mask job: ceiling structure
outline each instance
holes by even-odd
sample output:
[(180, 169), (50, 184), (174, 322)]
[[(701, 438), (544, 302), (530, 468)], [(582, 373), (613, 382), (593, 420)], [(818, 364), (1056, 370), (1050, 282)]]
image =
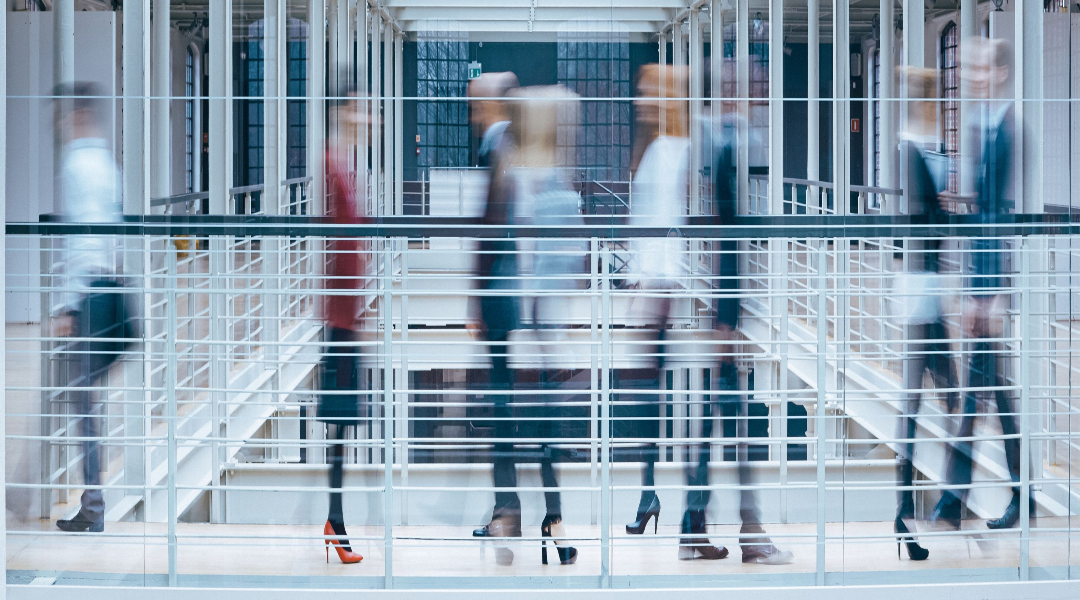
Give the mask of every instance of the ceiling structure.
[[(709, 22), (710, 0), (358, 0), (378, 7), (400, 30), (410, 33), (450, 29), (479, 34), (508, 34), (521, 36), (522, 41), (528, 41), (533, 34), (552, 34), (562, 31), (618, 31), (648, 36), (667, 30), (676, 21), (683, 23), (690, 8), (700, 9), (703, 22)], [(872, 36), (880, 7), (880, 0), (850, 0), (850, 38), (853, 43)], [(793, 41), (805, 41), (807, 34), (808, 3), (800, 0), (785, 0), (784, 19), (785, 37)], [(204, 15), (210, 0), (183, 0), (172, 4), (172, 20), (178, 25), (191, 22), (195, 14)], [(923, 0), (927, 19), (959, 10), (960, 0)], [(832, 36), (832, 0), (819, 0), (821, 42), (829, 43)], [(264, 0), (234, 0), (233, 7), (239, 23), (246, 17), (259, 18)], [(769, 0), (748, 0), (751, 20), (758, 15), (768, 23)], [(721, 0), (724, 22), (733, 24), (736, 18), (736, 0)], [(307, 1), (287, 0), (289, 14), (304, 19)], [(894, 0), (897, 19), (902, 15), (903, 0)], [(976, 0), (981, 5), (991, 0)]]

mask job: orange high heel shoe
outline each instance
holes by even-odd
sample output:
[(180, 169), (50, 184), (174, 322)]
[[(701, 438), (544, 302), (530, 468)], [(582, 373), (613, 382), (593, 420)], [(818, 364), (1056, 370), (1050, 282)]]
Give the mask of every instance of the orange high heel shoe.
[(329, 549), (331, 544), (333, 544), (339, 558), (344, 564), (354, 564), (363, 561), (363, 556), (358, 553), (347, 550), (342, 547), (341, 542), (337, 539), (331, 539), (330, 536), (338, 535), (333, 529), (332, 523), (328, 520), (325, 525), (323, 531), (323, 535), (327, 536), (325, 540), (326, 547), (327, 563), (329, 562)]

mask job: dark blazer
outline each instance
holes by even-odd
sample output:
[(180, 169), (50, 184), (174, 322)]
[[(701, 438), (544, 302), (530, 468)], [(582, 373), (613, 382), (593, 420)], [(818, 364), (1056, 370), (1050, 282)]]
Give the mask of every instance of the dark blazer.
[[(902, 143), (905, 156), (906, 170), (903, 189), (908, 201), (908, 215), (926, 217), (930, 224), (946, 222), (948, 213), (941, 206), (939, 195), (939, 183), (933, 178), (923, 149), (917, 143), (905, 139)], [(923, 250), (913, 254), (913, 269), (937, 273), (939, 269), (939, 257), (941, 241), (937, 239), (911, 240), (914, 250)]]
[[(714, 157), (713, 171), (714, 175), (714, 204), (715, 216), (720, 225), (733, 225), (737, 214), (737, 167), (736, 124), (734, 120), (726, 119), (723, 123), (720, 131), (713, 141)], [(738, 242), (733, 240), (721, 240), (718, 245), (719, 253), (712, 255), (714, 289), (726, 294), (731, 293), (732, 297), (720, 297), (716, 299), (715, 306), (717, 324), (727, 326), (732, 329), (737, 328), (740, 308), (738, 297), (733, 295), (739, 290), (739, 265)]]
[[(988, 225), (995, 223), (1000, 215), (1007, 214), (1012, 203), (1006, 198), (1011, 177), (1014, 138), (1012, 108), (1008, 107), (1003, 112), (995, 111), (986, 116), (988, 124), (984, 131), (982, 126), (983, 110), (978, 111), (976, 124), (981, 140), (981, 159), (975, 182), (975, 193), (981, 221)], [(1001, 240), (978, 237), (972, 239), (968, 271), (971, 275), (969, 285), (977, 290), (1002, 286), (1003, 259)], [(997, 235), (992, 228), (988, 227), (981, 233), (988, 236)]]

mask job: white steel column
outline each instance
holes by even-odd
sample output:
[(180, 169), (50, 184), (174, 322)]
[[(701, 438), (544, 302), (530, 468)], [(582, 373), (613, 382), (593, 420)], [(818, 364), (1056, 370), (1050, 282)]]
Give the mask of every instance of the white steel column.
[(170, 115), (171, 78), (170, 53), (170, 0), (154, 0), (153, 5), (152, 32), (152, 92), (154, 99), (151, 103), (151, 138), (154, 142), (150, 149), (150, 156), (152, 160), (150, 194), (152, 198), (163, 198), (172, 194), (170, 182), (170, 158), (171, 140), (169, 123)]
[[(328, 61), (326, 65), (328, 86), (327, 96), (338, 96), (341, 73), (340, 66), (341, 57), (338, 7), (347, 0), (324, 0), (326, 7), (325, 11), (326, 19), (326, 45), (328, 52)], [(330, 131), (334, 131), (338, 125), (335, 119), (336, 115), (331, 111), (329, 117), (329, 125)]]
[[(1029, 553), (1031, 521), (1029, 515), (1031, 479), (1044, 477), (1041, 452), (1033, 451), (1042, 445), (1031, 443), (1032, 415), (1046, 413), (1045, 367), (1040, 356), (1045, 355), (1048, 333), (1045, 320), (1049, 310), (1049, 302), (1045, 236), (1031, 236), (1019, 243), (1023, 276), (1019, 284), (1023, 291), (1021, 317), (1021, 374), (1026, 376), (1021, 382), (1022, 386), (1019, 406), (1014, 408), (1020, 412), (1020, 529), (1020, 580), (1030, 579)], [(1043, 3), (1035, 0), (1017, 0), (1015, 19), (1015, 89), (1018, 100), (1015, 104), (1016, 129), (1021, 155), (1020, 165), (1014, 171), (1020, 179), (1013, 188), (1023, 199), (1016, 212), (1040, 214), (1044, 212), (1043, 140), (1044, 126), (1042, 105), (1043, 98), (1044, 24)]]
[[(74, 70), (74, 0), (53, 0), (53, 87), (63, 84), (74, 82), (75, 77)], [(59, 176), (63, 150), (60, 136), (55, 136), (57, 141), (53, 146), (53, 170), (56, 175), (54, 192), (55, 198), (63, 198), (62, 184), (64, 179)], [(54, 209), (60, 205), (54, 203)]]
[(124, 213), (130, 215), (143, 215), (149, 213), (149, 204), (146, 156), (149, 148), (148, 127), (150, 89), (148, 77), (150, 45), (149, 41), (150, 25), (149, 6), (144, 3), (132, 2), (123, 11), (123, 54), (122, 59), (123, 73), (122, 77), (123, 91), (123, 193)]
[(774, 215), (783, 214), (783, 204), (784, 196), (783, 175), (784, 163), (783, 159), (784, 95), (783, 85), (784, 51), (784, 29), (783, 0), (770, 0), (769, 11), (769, 114), (769, 170), (768, 174), (770, 206), (770, 213)]
[(716, 124), (722, 115), (721, 105), (722, 89), (723, 56), (724, 38), (723, 29), (722, 0), (713, 0), (710, 6), (711, 29), (710, 40), (710, 76), (711, 98), (711, 115), (713, 120)]
[(287, 81), (287, 47), (288, 23), (285, 0), (264, 0), (265, 25), (264, 30), (264, 181), (263, 210), (268, 215), (280, 214), (283, 189), (281, 182), (286, 178), (286, 158), (287, 115), (286, 111)]
[[(229, 190), (232, 186), (233, 160), (233, 146), (232, 123), (233, 118), (232, 45), (232, 0), (224, 0), (209, 4), (209, 158), (209, 213), (216, 215), (224, 215), (231, 211)], [(213, 235), (210, 239), (210, 265), (212, 293), (210, 299), (210, 337), (221, 342), (227, 339), (226, 315), (226, 237)], [(214, 439), (220, 439), (223, 433), (220, 419), (222, 409), (225, 405), (228, 376), (223, 347), (218, 343), (210, 347), (210, 380), (214, 389), (211, 393), (211, 426)], [(215, 490), (210, 490), (211, 522), (223, 521), (223, 495)], [(219, 442), (212, 441), (211, 473), (220, 473), (221, 452)]]
[(685, 38), (682, 31), (682, 21), (676, 21), (671, 25), (672, 35), (672, 64), (677, 67), (686, 65), (685, 54)]
[(381, 79), (380, 75), (382, 70), (381, 59), (381, 37), (382, 19), (380, 14), (372, 9), (371, 16), (371, 75), (370, 79), (371, 91), (371, 157), (370, 165), (371, 173), (371, 205), (373, 209), (374, 216), (380, 216), (386, 213), (382, 203), (381, 188), (382, 153), (382, 140), (379, 134), (382, 123), (381, 112)]
[[(808, 17), (807, 102), (807, 180), (820, 182), (820, 84), (820, 0), (808, 0)], [(815, 205), (820, 205), (821, 199), (820, 188), (816, 186), (809, 186), (808, 193)], [(796, 192), (793, 188), (793, 202), (797, 202)]]
[[(925, 65), (925, 49), (924, 45), (925, 33), (925, 8), (923, 0), (903, 0), (903, 65), (912, 67), (921, 68)], [(908, 99), (909, 94), (906, 82), (902, 81), (899, 89), (896, 113), (898, 117), (895, 123), (897, 130), (905, 127), (909, 117), (908, 112), (912, 104)], [(901, 205), (895, 214), (906, 214), (909, 210), (906, 200), (901, 200)], [(901, 164), (901, 173), (905, 172), (909, 165)]]
[(232, 186), (233, 147), (232, 124), (232, 45), (231, 41), (232, 21), (232, 0), (222, 0), (209, 5), (209, 138), (209, 213), (219, 215), (226, 214), (227, 210), (229, 190)]
[(738, 0), (736, 42), (737, 78), (737, 111), (739, 116), (738, 123), (737, 168), (738, 202), (738, 214), (749, 214), (749, 104), (749, 0)]
[(325, 176), (324, 172), (325, 146), (326, 62), (325, 58), (326, 36), (326, 0), (310, 0), (309, 8), (308, 81), (307, 147), (308, 163), (308, 174), (313, 178), (310, 184), (312, 215), (325, 215)]
[[(149, 3), (133, 2), (123, 10), (122, 43), (122, 151), (123, 213), (127, 215), (149, 215), (148, 165), (146, 158), (149, 147), (149, 124), (150, 10)], [(142, 367), (124, 369), (124, 384), (131, 392), (125, 393), (124, 422), (125, 435), (136, 438), (149, 432), (148, 421), (151, 395), (146, 386), (151, 383), (151, 363), (147, 355), (155, 350), (144, 338)], [(123, 268), (126, 274), (140, 285), (148, 288), (149, 249), (146, 240), (127, 238), (124, 244)], [(148, 449), (132, 446), (124, 449), (124, 484), (131, 486), (146, 485), (149, 480), (150, 462)], [(176, 559), (174, 518), (168, 528), (169, 542), (168, 561), (171, 575)], [(145, 293), (141, 299), (144, 314), (150, 315), (150, 297)], [(143, 488), (144, 513), (149, 515), (149, 491)], [(170, 517), (175, 516), (175, 510), (170, 510)], [(149, 337), (149, 332), (144, 330), (144, 336)]]
[(383, 193), (384, 215), (395, 215), (394, 208), (393, 168), (394, 144), (393, 134), (394, 116), (394, 106), (392, 101), (393, 91), (393, 38), (394, 34), (392, 22), (387, 20), (384, 26), (381, 42), (382, 46), (382, 55), (384, 60), (382, 72), (382, 87), (384, 114), (383, 135)]
[(53, 19), (54, 35), (53, 46), (54, 50), (53, 63), (54, 84), (69, 83), (75, 81), (74, 64), (75, 53), (74, 32), (74, 0), (53, 0)]
[[(367, 96), (369, 88), (368, 78), (369, 72), (368, 65), (370, 30), (367, 5), (366, 1), (361, 0), (357, 5), (356, 21), (357, 41), (357, 63), (356, 78), (358, 99)], [(358, 124), (357, 141), (357, 181), (358, 191), (365, 203), (370, 202), (371, 196), (365, 191), (368, 184), (369, 127), (362, 122)], [(369, 114), (370, 106), (366, 101), (360, 101), (360, 111)], [(361, 211), (366, 211), (366, 206), (361, 206)]]
[[(6, 102), (0, 103), (0, 140), (7, 140), (6, 117), (7, 94), (6, 81), (6, 60), (0, 62), (0, 98), (4, 98)], [(6, 368), (0, 371), (0, 433), (6, 441), (7, 428), (6, 415), (7, 411), (6, 396)], [(4, 169), (0, 170), (0, 214), (7, 215), (6, 208), (6, 142), (0, 145), (0, 165), (5, 165)], [(6, 8), (0, 12), (0, 48), (6, 49), (6, 16), (7, 12)], [(0, 556), (7, 556), (6, 538), (8, 532), (5, 519), (0, 525)], [(7, 486), (6, 467), (0, 474), (0, 505), (6, 506), (6, 487)], [(6, 281), (6, 244), (0, 244), (0, 280)], [(7, 465), (6, 444), (0, 445), (0, 464)], [(0, 314), (6, 315), (6, 294), (1, 294), (0, 299)], [(0, 339), (6, 340), (6, 318), (0, 321)], [(6, 600), (6, 585), (0, 587), (0, 600)]]
[(393, 92), (394, 118), (393, 136), (394, 144), (394, 161), (393, 165), (394, 181), (394, 192), (395, 214), (404, 215), (403, 204), (403, 150), (404, 146), (403, 133), (403, 44), (404, 32), (398, 32), (394, 37), (394, 85)]
[[(878, 186), (896, 190), (899, 186), (896, 175), (897, 163), (897, 143), (896, 145), (898, 105), (896, 101), (895, 49), (895, 0), (880, 0), (880, 4), (879, 95), (878, 99), (880, 115), (879, 133), (880, 173), (881, 180)], [(901, 197), (883, 197), (884, 203), (881, 209), (883, 213), (895, 215), (900, 213)]]
[(702, 28), (699, 9), (692, 9), (689, 14), (688, 22), (689, 26), (689, 116), (690, 120), (688, 132), (691, 142), (690, 189), (690, 215), (701, 214), (702, 154), (703, 149), (702, 126), (700, 122), (704, 86)]
[[(959, 190), (961, 194), (969, 194), (973, 191), (972, 162), (975, 153), (974, 130), (970, 127), (966, 126), (972, 105), (970, 101), (969, 92), (966, 85), (960, 85), (961, 102), (958, 117), (960, 150), (958, 169)], [(960, 48), (962, 49), (967, 42), (977, 35), (976, 28), (976, 8), (977, 0), (960, 0)], [(959, 67), (961, 74), (966, 67), (961, 60)]]
[[(286, 0), (264, 0), (264, 36), (263, 40), (264, 74), (264, 184), (262, 199), (263, 212), (267, 215), (281, 215), (284, 176), (286, 169), (284, 141), (287, 135), (286, 115), (287, 75), (287, 23)], [(264, 273), (268, 275), (264, 282), (263, 302), (266, 316), (263, 321), (266, 340), (264, 368), (273, 374), (272, 389), (277, 393), (281, 388), (280, 346), (282, 325), (281, 319), (282, 281), (278, 276), (282, 271), (282, 237), (266, 236), (262, 242)], [(222, 502), (212, 503), (211, 522), (223, 521)], [(272, 402), (284, 402), (285, 396), (274, 394)], [(219, 481), (215, 471), (215, 484)]]
[(833, 58), (834, 62), (833, 75), (833, 118), (834, 132), (833, 155), (834, 212), (838, 215), (848, 214), (850, 202), (849, 196), (850, 176), (850, 134), (849, 130), (850, 104), (850, 72), (849, 13), (849, 0), (833, 0)]

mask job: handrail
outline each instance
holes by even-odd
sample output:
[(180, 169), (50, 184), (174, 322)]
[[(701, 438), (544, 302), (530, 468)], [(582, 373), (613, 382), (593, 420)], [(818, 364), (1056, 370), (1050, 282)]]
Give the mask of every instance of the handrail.
[(202, 192), (193, 192), (166, 197), (150, 199), (150, 207), (164, 206), (193, 201), (208, 199), (210, 194), (207, 190)]
[(325, 217), (242, 215), (164, 215), (128, 216), (120, 223), (84, 223), (66, 222), (54, 215), (42, 215), (39, 222), (6, 223), (7, 235), (60, 235), (83, 234), (108, 235), (220, 235), (257, 236), (261, 235), (358, 237), (464, 237), (493, 239), (519, 237), (555, 238), (647, 238), (672, 237), (734, 239), (849, 237), (922, 237), (1064, 235), (1080, 235), (1080, 214), (1003, 214), (989, 221), (981, 215), (953, 215), (933, 225), (924, 217), (875, 215), (814, 215), (740, 216), (731, 224), (722, 224), (714, 217), (689, 217), (685, 225), (677, 229), (628, 224), (628, 218), (617, 216), (594, 216), (583, 219), (581, 224), (550, 226), (532, 224), (484, 225), (480, 219), (461, 217), (382, 217), (364, 224), (339, 224)]
[(313, 178), (310, 176), (305, 176), (301, 177), (297, 177), (289, 179), (282, 180), (280, 185), (289, 185), (305, 183), (312, 181)]
[(849, 187), (850, 191), (858, 193), (871, 193), (902, 196), (904, 190), (879, 187), (875, 186), (851, 185)]
[(234, 195), (258, 191), (263, 191), (266, 185), (259, 183), (261, 184), (256, 184), (245, 186), (230, 188), (229, 193), (230, 195)]
[(817, 181), (813, 180), (794, 178), (783, 178), (782, 181), (785, 184), (789, 184), (819, 187), (825, 189), (833, 189), (834, 185), (832, 182)]

